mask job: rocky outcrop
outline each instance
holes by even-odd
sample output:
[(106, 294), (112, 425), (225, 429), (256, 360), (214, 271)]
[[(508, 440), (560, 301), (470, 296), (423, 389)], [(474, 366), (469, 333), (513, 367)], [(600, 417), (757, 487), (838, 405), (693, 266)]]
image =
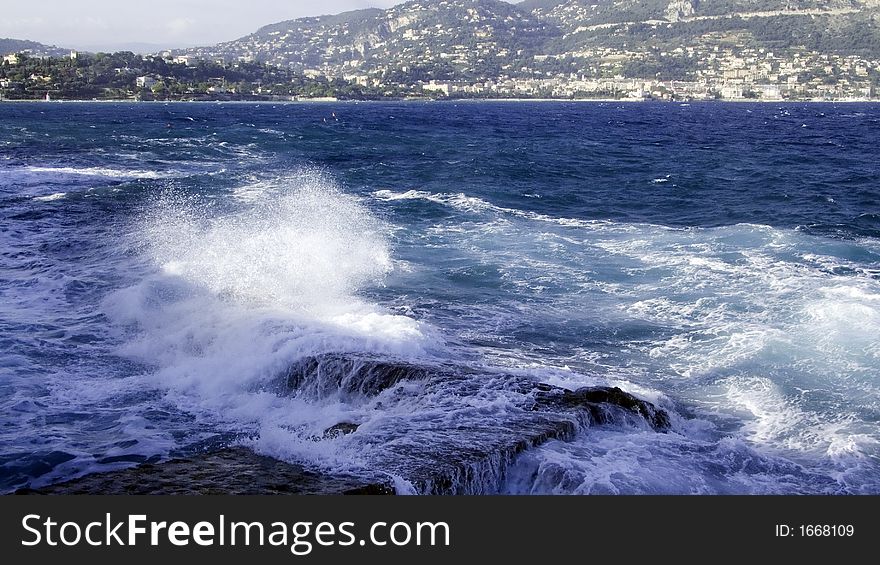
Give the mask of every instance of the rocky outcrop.
[(281, 395), (296, 394), (307, 399), (314, 400), (334, 396), (347, 400), (357, 397), (374, 396), (404, 380), (420, 380), (428, 377), (428, 369), (419, 365), (374, 359), (368, 357), (352, 355), (322, 355), (307, 357), (298, 361), (291, 366), (282, 383)]
[(332, 439), (353, 433), (359, 428), (359, 424), (356, 424), (348, 422), (341, 422), (326, 429), (323, 434), (323, 439)]
[(671, 0), (664, 13), (666, 19), (671, 22), (679, 22), (687, 18), (694, 16), (695, 13), (694, 0)]
[(331, 475), (309, 470), (302, 466), (283, 462), (273, 458), (259, 455), (244, 447), (231, 447), (155, 464), (144, 464), (130, 469), (92, 474), (73, 480), (37, 489), (21, 489), (15, 494), (132, 494), (229, 494), (252, 495), (281, 494), (394, 494), (391, 484), (379, 481), (371, 482), (357, 477), (342, 475)]
[[(348, 440), (364, 445), (362, 456), (372, 468), (395, 474), (409, 481), (417, 492), (432, 494), (477, 494), (498, 492), (503, 485), (508, 465), (523, 451), (553, 439), (570, 440), (581, 430), (597, 425), (641, 427), (661, 432), (669, 428), (670, 420), (667, 412), (618, 388), (592, 387), (571, 391), (515, 375), (481, 372), (471, 367), (443, 364), (428, 364), (355, 354), (327, 354), (302, 359), (280, 378), (275, 392), (317, 402), (333, 398), (347, 403), (380, 406), (382, 410), (421, 412), (418, 417), (399, 420), (388, 426), (371, 425), (367, 431), (353, 430)], [(470, 409), (468, 399), (503, 399), (505, 408), (496, 415), (484, 416), (478, 403)], [(448, 408), (438, 408), (437, 402), (449, 402)], [(453, 402), (444, 399), (464, 399)]]
[(317, 442), (332, 441), (357, 453), (363, 470), (356, 476), (329, 474), (258, 455), (243, 447), (216, 449), (167, 462), (89, 476), (38, 490), (48, 494), (219, 494), (392, 494), (391, 475), (405, 480), (420, 494), (484, 494), (501, 492), (508, 468), (520, 453), (550, 440), (568, 440), (592, 426), (623, 426), (663, 432), (671, 426), (668, 412), (617, 387), (587, 387), (572, 391), (519, 376), (442, 363), (430, 364), (353, 354), (328, 354), (301, 359), (269, 386), (276, 395), (297, 397), (312, 402), (340, 401), (359, 408), (357, 412), (376, 416), (367, 424), (343, 420), (306, 439)]
[(623, 421), (629, 418), (638, 418), (649, 424), (655, 431), (666, 431), (672, 426), (667, 412), (616, 387), (587, 387), (572, 391), (541, 384), (536, 387), (537, 392), (538, 406), (545, 408), (555, 407), (561, 409), (582, 409), (589, 413), (592, 423), (599, 425)]

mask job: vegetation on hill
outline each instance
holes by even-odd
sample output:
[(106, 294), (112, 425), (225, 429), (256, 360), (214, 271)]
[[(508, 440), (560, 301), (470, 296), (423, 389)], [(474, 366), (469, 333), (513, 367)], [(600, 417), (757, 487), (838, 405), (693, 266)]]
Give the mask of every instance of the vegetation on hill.
[(0, 38), (0, 55), (4, 55), (14, 53), (28, 53), (36, 55), (53, 56), (63, 56), (70, 51), (54, 46), (49, 46), (33, 41), (8, 38)]
[(142, 56), (127, 52), (80, 54), (76, 57), (36, 57), (20, 54), (16, 63), (4, 62), (0, 65), (0, 87), (6, 99), (41, 99), (48, 93), (54, 99), (110, 99), (177, 100), (218, 99), (254, 100), (293, 96), (306, 98), (327, 97), (366, 99), (400, 94), (396, 92), (380, 92), (339, 80), (329, 80), (323, 77), (307, 78), (291, 71), (256, 62), (225, 64), (201, 60), (190, 66), (158, 57)]

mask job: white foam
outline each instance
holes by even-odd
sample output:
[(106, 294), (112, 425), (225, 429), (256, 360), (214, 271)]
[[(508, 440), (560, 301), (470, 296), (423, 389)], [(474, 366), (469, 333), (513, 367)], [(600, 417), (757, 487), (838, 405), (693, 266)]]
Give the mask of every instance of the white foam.
[(177, 175), (174, 173), (146, 170), (134, 170), (118, 169), (102, 167), (52, 167), (30, 166), (25, 170), (35, 173), (43, 173), (69, 175), (94, 176), (121, 179), (155, 179), (171, 177)]
[(831, 478), (814, 475), (797, 464), (758, 453), (744, 442), (733, 438), (716, 438), (711, 429), (692, 429), (687, 435), (596, 429), (571, 442), (552, 441), (542, 447), (524, 453), (509, 471), (505, 492), (515, 494), (775, 494), (837, 493), (845, 491), (843, 485)]
[(33, 197), (32, 200), (39, 201), (48, 202), (58, 200), (63, 198), (67, 196), (67, 193), (63, 192), (59, 192), (48, 195), (43, 196)]
[(523, 218), (536, 221), (548, 222), (564, 226), (591, 229), (602, 227), (606, 228), (616, 225), (611, 222), (594, 220), (584, 220), (572, 218), (561, 218), (524, 210), (498, 206), (480, 198), (460, 193), (434, 193), (418, 190), (411, 190), (400, 193), (384, 189), (372, 192), (372, 196), (377, 199), (390, 202), (402, 200), (424, 200), (452, 207), (463, 211), (475, 213), (490, 212)]
[(216, 295), (230, 295), (240, 299), (295, 308), (321, 308), (335, 304), (336, 298), (349, 295), (366, 282), (379, 282), (392, 266), (389, 250), (383, 234), (384, 227), (354, 199), (343, 194), (329, 182), (313, 173), (290, 180), (291, 185), (285, 193), (267, 194), (241, 213), (207, 217), (170, 193), (145, 220), (144, 231), (156, 262), (188, 281), (208, 289)]
[[(870, 473), (880, 445), (877, 424), (865, 421), (880, 397), (876, 376), (880, 363), (880, 287), (872, 262), (852, 259), (879, 250), (876, 240), (840, 241), (762, 225), (743, 224), (713, 228), (679, 229), (653, 225), (587, 221), (505, 208), (465, 194), (379, 191), (372, 195), (380, 201), (421, 200), (433, 202), (476, 216), (475, 220), (443, 219), (418, 233), (416, 244), (440, 248), (451, 257), (497, 269), (500, 288), (498, 302), (473, 305), (462, 333), (482, 343), (485, 357), (504, 366), (571, 365), (576, 371), (545, 375), (545, 380), (570, 388), (580, 385), (579, 373), (593, 368), (609, 381), (661, 403), (667, 402), (657, 389), (691, 406), (701, 416), (735, 427), (736, 453), (777, 464), (775, 457), (790, 458), (839, 481), (829, 486), (854, 492), (877, 481), (853, 480), (852, 473)], [(545, 339), (566, 343), (583, 328), (587, 344), (554, 358), (553, 348), (509, 348), (511, 338), (532, 325), (551, 330)], [(761, 482), (756, 492), (774, 492), (772, 471), (765, 476), (732, 478), (727, 481)], [(602, 350), (607, 339), (624, 353), (590, 351), (593, 342)], [(722, 484), (707, 490), (724, 492)]]

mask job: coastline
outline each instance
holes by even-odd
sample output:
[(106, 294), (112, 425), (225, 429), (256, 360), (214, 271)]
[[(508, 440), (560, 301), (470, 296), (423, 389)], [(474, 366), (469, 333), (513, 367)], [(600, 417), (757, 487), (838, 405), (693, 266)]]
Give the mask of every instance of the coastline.
[[(395, 494), (457, 495), (466, 494), (499, 494), (506, 473), (520, 454), (550, 441), (571, 441), (582, 430), (599, 426), (638, 425), (645, 433), (664, 434), (672, 428), (672, 417), (667, 410), (614, 386), (586, 386), (573, 390), (509, 374), (495, 391), (509, 394), (519, 406), (502, 420), (504, 432), (483, 434), (451, 427), (443, 438), (437, 438), (436, 450), (398, 451), (393, 444), (419, 436), (411, 430), (384, 439), (392, 444), (355, 474), (309, 467), (303, 462), (288, 462), (241, 445), (231, 445), (111, 471), (96, 471), (64, 481), (36, 487), (26, 484), (12, 492), (19, 494)], [(327, 378), (336, 383), (338, 393), (375, 397), (406, 382), (419, 382), (424, 394), (449, 393), (467, 395), (473, 382), (458, 372), (395, 361), (377, 360), (364, 356), (342, 356), (329, 354), (308, 359), (291, 367), (282, 397), (313, 389)], [(359, 424), (343, 421), (327, 428), (315, 441), (330, 440), (363, 433)], [(397, 486), (408, 484), (402, 492)]]
[(553, 98), (474, 98), (452, 99), (401, 99), (390, 98), (374, 100), (314, 99), (284, 100), (151, 100), (147, 101), (119, 99), (96, 100), (92, 99), (57, 99), (48, 101), (40, 99), (0, 99), (0, 104), (9, 103), (14, 104), (25, 103), (50, 105), (67, 103), (84, 104), (226, 104), (246, 105), (267, 104), (347, 104), (390, 103), (560, 103), (614, 103), (633, 104), (652, 103), (673, 105), (692, 104), (880, 104), (880, 99), (855, 99), (821, 100), (810, 99), (798, 100), (725, 99), (721, 100), (670, 100), (591, 98), (575, 99)]

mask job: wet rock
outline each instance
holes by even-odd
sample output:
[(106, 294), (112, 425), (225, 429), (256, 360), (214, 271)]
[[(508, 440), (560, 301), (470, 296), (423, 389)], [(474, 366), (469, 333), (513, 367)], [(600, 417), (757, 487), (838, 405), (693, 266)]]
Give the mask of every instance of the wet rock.
[(613, 423), (620, 423), (613, 408), (623, 409), (641, 418), (657, 431), (666, 431), (672, 426), (667, 412), (616, 387), (587, 387), (572, 391), (541, 385), (537, 390), (537, 408), (558, 407), (582, 408), (588, 411), (593, 423), (599, 425)]
[(618, 388), (594, 387), (571, 391), (520, 376), (490, 372), (444, 363), (424, 364), (354, 354), (327, 354), (305, 359), (293, 366), (283, 378), (280, 393), (311, 400), (337, 399), (347, 403), (368, 404), (372, 410), (396, 415), (371, 421), (369, 432), (351, 436), (362, 462), (371, 468), (394, 474), (410, 482), (417, 492), (428, 494), (482, 494), (499, 492), (504, 484), (508, 467), (521, 452), (550, 440), (570, 440), (580, 431), (595, 425), (615, 425), (641, 427), (662, 431), (670, 426), (667, 412)]
[(357, 424), (346, 422), (341, 422), (326, 429), (323, 433), (323, 438), (328, 439), (333, 439), (353, 433), (359, 428), (359, 424)]
[(376, 416), (366, 430), (352, 422), (339, 422), (309, 440), (322, 441), (348, 436), (344, 448), (355, 450), (365, 471), (359, 476), (329, 475), (258, 455), (244, 448), (211, 448), (200, 455), (91, 476), (38, 490), (48, 494), (100, 493), (105, 494), (393, 494), (388, 478), (392, 474), (410, 483), (417, 492), (427, 494), (488, 494), (500, 492), (505, 483), (507, 470), (521, 452), (551, 440), (568, 441), (591, 426), (617, 425), (664, 431), (670, 428), (670, 417), (665, 411), (616, 387), (588, 387), (572, 391), (518, 376), (441, 363), (425, 364), (359, 355), (329, 354), (307, 358), (295, 364), (272, 386), (279, 395), (294, 395), (309, 401), (335, 400), (361, 405)]
[(368, 480), (351, 476), (326, 474), (257, 454), (245, 447), (230, 447), (214, 451), (154, 464), (146, 464), (123, 470), (92, 474), (73, 480), (37, 489), (20, 489), (17, 494), (207, 494), (233, 494), (250, 495), (285, 494), (394, 494), (394, 489), (388, 482)]
[(427, 378), (429, 373), (424, 368), (414, 364), (390, 362), (357, 356), (339, 355), (319, 355), (305, 358), (293, 364), (287, 373), (284, 385), (284, 393), (315, 399), (337, 396), (346, 399), (356, 396), (374, 396), (404, 380), (417, 380)]

